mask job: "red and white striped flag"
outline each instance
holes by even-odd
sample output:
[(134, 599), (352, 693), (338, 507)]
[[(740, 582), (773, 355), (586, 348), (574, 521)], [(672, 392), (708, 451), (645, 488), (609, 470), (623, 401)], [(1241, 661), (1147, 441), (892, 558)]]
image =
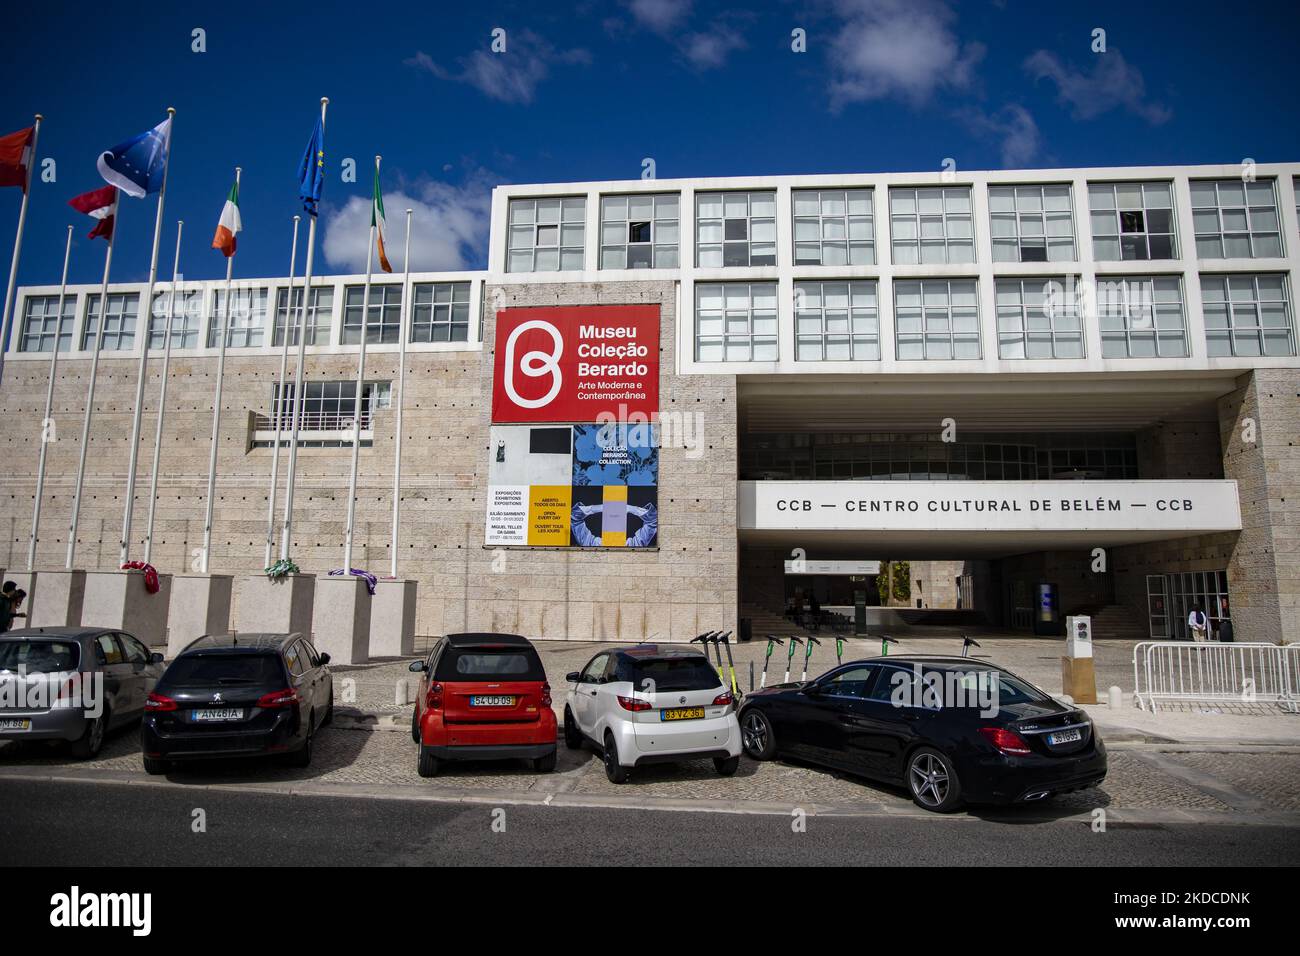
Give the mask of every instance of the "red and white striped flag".
[(0, 187), (18, 186), (26, 190), (29, 169), (32, 159), (32, 145), (35, 133), (34, 126), (0, 137)]
[(87, 234), (87, 238), (103, 237), (110, 241), (113, 232), (117, 199), (117, 188), (109, 185), (88, 192), (69, 200), (69, 206), (99, 221), (95, 227)]

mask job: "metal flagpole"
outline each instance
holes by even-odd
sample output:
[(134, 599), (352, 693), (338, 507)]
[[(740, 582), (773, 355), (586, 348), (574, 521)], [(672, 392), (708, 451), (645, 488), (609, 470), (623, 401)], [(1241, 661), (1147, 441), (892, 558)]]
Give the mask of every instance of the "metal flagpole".
[[(225, 283), (225, 295), (218, 356), (217, 377), (214, 400), (213, 421), (207, 484), (205, 522), (200, 574), (208, 574), (214, 511), (216, 472), (219, 447), (219, 431), (227, 344), (230, 338), (230, 318), (232, 310), (232, 282), (234, 257), (227, 258), (227, 273)], [(241, 168), (235, 167), (235, 184), (237, 192), (240, 181)]]
[[(372, 221), (369, 232), (365, 281), (362, 304), (362, 316), (356, 387), (354, 402), (352, 453), (346, 515), (343, 570), (345, 575), (351, 572), (355, 519), (355, 503), (359, 466), (359, 452), (361, 429), (362, 399), (368, 331), (369, 305), (372, 281), (373, 258), (376, 230), (372, 199)], [(375, 158), (376, 181), (378, 176), (381, 158), (378, 154)]]
[(168, 311), (166, 322), (161, 378), (152, 465), (146, 535), (144, 542), (143, 561), (150, 564), (154, 532), (163, 433), (173, 330), (176, 308), (177, 285), (183, 221), (178, 220), (178, 228)]
[(150, 340), (148, 332), (149, 319), (152, 315), (152, 295), (156, 279), (172, 134), (174, 130), (175, 109), (170, 106), (167, 110), (171, 122), (168, 127), (166, 150), (164, 157), (163, 176), (159, 194), (149, 275), (143, 299), (144, 309), (140, 317), (145, 329), (140, 356), (129, 454), (122, 535), (119, 543), (120, 559), (119, 564), (123, 565), (128, 562), (136, 476)]
[[(286, 304), (286, 321), (274, 412), (275, 434), (272, 458), (268, 503), (267, 534), (265, 552), (265, 567), (269, 567), (273, 562), (275, 534), (275, 514), (278, 485), (278, 465), (282, 430), (281, 426), (286, 397), (285, 392), (289, 346), (291, 338), (292, 320), (295, 310), (293, 304), (294, 279), (296, 266), (296, 248), (301, 217), (296, 214), (293, 218), (293, 237)], [(305, 327), (298, 334), (305, 338)], [(308, 292), (304, 289), (304, 298)]]
[[(17, 276), (35, 162), (39, 130), (44, 117), (40, 114), (35, 114), (31, 149), (27, 164), (27, 175), (23, 197), (21, 201), (16, 236), (3, 311), (3, 319), (0, 323), (0, 380), (3, 380), (4, 355), (8, 348), (16, 287)], [(61, 314), (58, 320), (61, 324), (62, 318)]]
[(46, 474), (48, 448), (53, 438), (50, 432), (52, 427), (52, 410), (60, 342), (63, 324), (63, 314), (72, 240), (73, 226), (68, 225), (63, 268), (58, 302), (53, 351), (51, 357), (44, 416), (42, 421), (41, 444), (28, 552), (28, 570), (34, 570), (44, 484)]
[(410, 328), (409, 322), (413, 307), (410, 282), (410, 258), (412, 211), (409, 207), (406, 211), (406, 234), (404, 258), (404, 269), (401, 330), (399, 352), (398, 390), (396, 416), (396, 431), (392, 512), (390, 577), (396, 579), (398, 575), (399, 526), (404, 392), (406, 368), (406, 346)]
[[(313, 214), (310, 218), (307, 251), (304, 276), (304, 292), (299, 312), (301, 333), (299, 339), (295, 380), (293, 415), (286, 485), (286, 495), (281, 539), (280, 556), (282, 560), (288, 560), (291, 538), (299, 435), (304, 411), (304, 371), (306, 355), (306, 311), (311, 289), (317, 216)], [(328, 97), (321, 99), (321, 124), (323, 137)]]
[(74, 565), (80, 507), (83, 494), (90, 430), (96, 386), (98, 365), (103, 343), (108, 305), (108, 289), (113, 250), (120, 225), (121, 189), (115, 189), (113, 208), (114, 225), (108, 239), (102, 283), (99, 298), (99, 315), (88, 385), (74, 495), (71, 511), (65, 568), (72, 571)]

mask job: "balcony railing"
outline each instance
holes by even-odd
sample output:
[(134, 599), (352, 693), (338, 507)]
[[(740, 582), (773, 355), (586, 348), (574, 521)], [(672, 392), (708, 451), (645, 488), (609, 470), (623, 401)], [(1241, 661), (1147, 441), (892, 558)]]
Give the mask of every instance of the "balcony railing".
[[(353, 418), (352, 413), (328, 412), (304, 412), (299, 426), (301, 431), (317, 432), (350, 433), (353, 428)], [(277, 427), (275, 416), (253, 414), (252, 419), (254, 433), (274, 433)], [(293, 427), (293, 413), (289, 411), (280, 416), (279, 428), (282, 433), (289, 433)], [(360, 423), (361, 431), (366, 432), (372, 428), (372, 414), (367, 410), (363, 410)]]

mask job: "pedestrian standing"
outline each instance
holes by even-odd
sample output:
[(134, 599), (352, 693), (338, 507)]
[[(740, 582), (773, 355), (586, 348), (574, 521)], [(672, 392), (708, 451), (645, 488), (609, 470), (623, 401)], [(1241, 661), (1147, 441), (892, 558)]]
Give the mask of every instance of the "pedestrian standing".
[(1188, 617), (1188, 625), (1193, 642), (1206, 642), (1209, 624), (1208, 619), (1202, 607), (1198, 601), (1193, 607)]
[(0, 633), (8, 632), (12, 623), (14, 610), (13, 597), (17, 587), (15, 581), (6, 581), (0, 589)]

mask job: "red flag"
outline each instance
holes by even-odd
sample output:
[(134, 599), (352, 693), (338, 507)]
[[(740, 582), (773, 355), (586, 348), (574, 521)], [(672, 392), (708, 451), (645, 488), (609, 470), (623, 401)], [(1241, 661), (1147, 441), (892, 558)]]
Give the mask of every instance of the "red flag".
[(109, 185), (83, 194), (69, 200), (69, 206), (100, 221), (86, 237), (93, 238), (100, 236), (110, 240), (112, 234), (116, 209), (117, 195), (116, 187)]
[(17, 186), (26, 190), (29, 168), (31, 161), (31, 148), (35, 131), (34, 126), (0, 137), (0, 187)]

